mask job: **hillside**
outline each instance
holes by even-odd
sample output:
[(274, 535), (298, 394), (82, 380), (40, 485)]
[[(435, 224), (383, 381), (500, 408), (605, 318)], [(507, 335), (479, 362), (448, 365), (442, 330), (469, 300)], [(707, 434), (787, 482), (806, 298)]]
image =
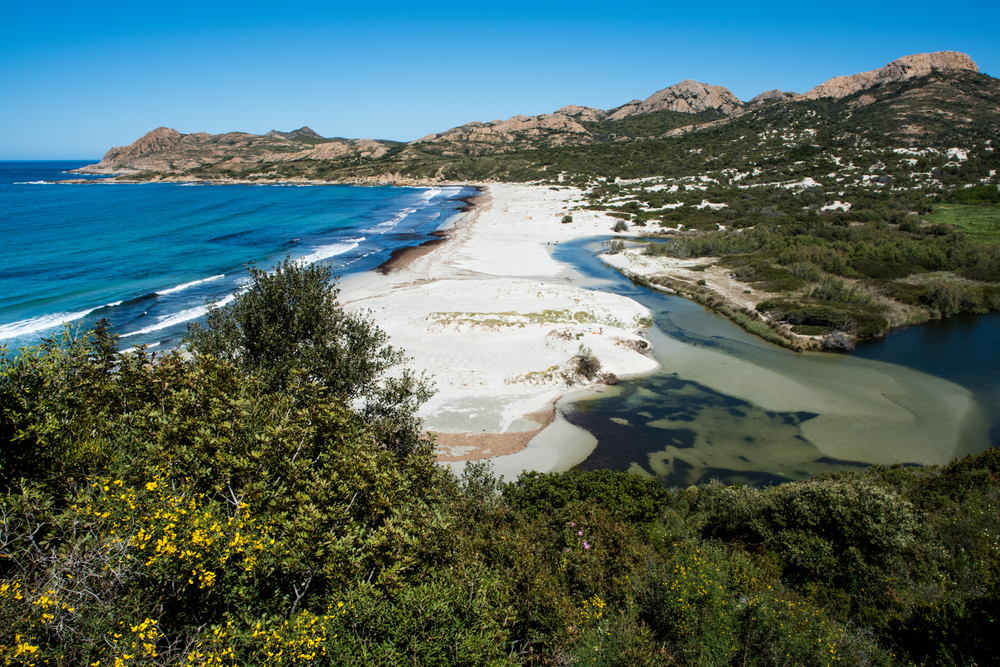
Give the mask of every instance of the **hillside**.
[[(687, 80), (609, 110), (569, 105), (549, 114), (470, 123), (406, 143), (360, 139), (324, 139), (307, 127), (291, 132), (272, 131), (263, 136), (237, 132), (214, 135), (204, 133), (182, 134), (173, 129), (157, 128), (127, 147), (112, 148), (98, 164), (79, 170), (84, 173), (121, 174), (144, 179), (173, 178), (243, 179), (256, 180), (300, 178), (323, 180), (433, 180), (487, 178), (524, 180), (533, 174), (518, 169), (533, 165), (536, 171), (548, 171), (548, 164), (518, 153), (529, 150), (626, 144), (638, 139), (666, 139), (695, 131), (715, 131), (774, 104), (805, 103), (817, 99), (833, 105), (834, 115), (816, 119), (824, 123), (840, 123), (845, 134), (889, 131), (889, 136), (905, 145), (933, 140), (952, 124), (981, 126), (987, 134), (997, 126), (996, 79), (979, 74), (977, 65), (965, 54), (945, 52), (907, 56), (871, 72), (833, 78), (802, 95), (772, 89), (744, 103), (724, 87)], [(484, 160), (463, 177), (469, 159), (503, 156), (500, 160)], [(769, 125), (782, 126), (780, 117), (771, 119)], [(900, 99), (885, 95), (890, 87)], [(757, 148), (751, 140), (742, 150)], [(902, 103), (908, 111), (897, 111)]]
[[(427, 442), (401, 448), (384, 421), (354, 409), (338, 381), (356, 379), (357, 357), (338, 355), (337, 390), (268, 354), (262, 369), (242, 354), (230, 363), (210, 354), (151, 353), (142, 347), (122, 355), (105, 328), (90, 335), (74, 334), (0, 361), (0, 502), (3, 542), (0, 579), (0, 659), (11, 665), (497, 665), (780, 666), (784, 665), (995, 665), (1000, 588), (999, 449), (938, 467), (879, 466), (766, 488), (712, 484), (669, 489), (655, 479), (607, 470), (544, 475), (530, 472), (504, 485), (482, 464), (469, 465), (461, 479), (435, 462)], [(310, 365), (316, 351), (289, 339), (284, 349)], [(304, 317), (306, 311), (288, 312), (289, 292), (276, 291), (273, 302), (286, 317)], [(254, 314), (282, 328), (284, 319), (262, 315), (260, 299), (243, 295)]]

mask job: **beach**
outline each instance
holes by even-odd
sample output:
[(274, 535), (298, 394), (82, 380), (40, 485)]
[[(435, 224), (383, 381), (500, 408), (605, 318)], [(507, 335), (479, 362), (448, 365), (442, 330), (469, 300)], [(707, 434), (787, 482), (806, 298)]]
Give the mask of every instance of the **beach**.
[[(622, 377), (651, 372), (657, 367), (645, 338), (650, 311), (631, 299), (575, 286), (573, 271), (552, 258), (550, 251), (560, 242), (610, 233), (613, 220), (598, 212), (570, 211), (583, 194), (577, 189), (501, 184), (492, 184), (428, 244), (398, 252), (380, 270), (344, 279), (340, 299), (345, 308), (366, 312), (412, 360), (410, 365), (433, 376), (438, 393), (420, 410), (427, 430), (436, 436), (439, 461), (454, 462), (492, 458), (515, 477), (522, 458), (526, 469), (565, 469), (583, 460), (595, 444), (589, 434), (558, 420), (556, 402), (568, 392), (600, 391), (607, 385), (597, 378), (591, 382), (573, 373), (575, 360), (582, 347), (589, 348), (601, 364), (600, 372)], [(554, 438), (553, 451), (543, 445)], [(573, 222), (561, 222), (571, 212)]]
[(573, 210), (582, 201), (579, 189), (491, 183), (467, 210), (429, 238), (427, 244), (399, 251), (379, 269), (343, 280), (340, 300), (346, 308), (368, 314), (410, 358), (411, 367), (433, 378), (437, 392), (419, 411), (442, 463), (461, 469), (467, 461), (490, 459), (495, 471), (510, 481), (524, 470), (561, 471), (583, 462), (599, 444), (594, 435), (562, 418), (563, 406), (582, 397), (615, 396), (616, 388), (597, 379), (588, 381), (573, 373), (582, 346), (601, 362), (601, 370), (621, 378), (648, 375), (659, 368), (769, 411), (812, 415), (801, 426), (802, 452), (750, 452), (737, 432), (747, 426), (729, 416), (722, 431), (717, 418), (656, 426), (685, 429), (697, 434), (696, 448), (655, 450), (632, 471), (658, 470), (662, 461), (681, 461), (693, 471), (740, 468), (808, 471), (812, 459), (856, 465), (897, 463), (936, 464), (988, 447), (986, 417), (968, 390), (944, 379), (899, 366), (825, 353), (794, 354), (749, 336), (724, 319), (708, 314), (714, 334), (743, 340), (747, 351), (738, 355), (679, 341), (650, 326), (650, 310), (632, 298), (592, 288), (592, 282), (551, 255), (561, 242), (612, 235), (614, 220), (600, 212)]

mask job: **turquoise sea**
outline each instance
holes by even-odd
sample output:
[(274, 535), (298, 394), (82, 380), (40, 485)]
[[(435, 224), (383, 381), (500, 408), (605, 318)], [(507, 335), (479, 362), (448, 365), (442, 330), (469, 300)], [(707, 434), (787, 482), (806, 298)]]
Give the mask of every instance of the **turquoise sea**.
[(387, 259), (393, 249), (425, 242), (429, 235), (466, 205), (459, 199), (478, 193), (473, 187), (415, 188), (336, 186), (167, 184), (102, 184), (97, 176), (92, 184), (52, 184), (46, 182), (80, 177), (65, 172), (94, 162), (0, 162), (0, 233), (3, 260), (0, 264), (0, 343), (12, 351), (58, 333), (66, 323), (86, 329), (105, 317), (122, 338), (122, 348), (143, 344), (154, 346), (174, 346), (186, 331), (187, 323), (204, 315), (206, 299), (214, 297), (221, 302), (228, 300), (246, 278), (245, 264), (271, 267), (289, 254), (295, 259), (331, 261), (338, 274), (368, 271)]

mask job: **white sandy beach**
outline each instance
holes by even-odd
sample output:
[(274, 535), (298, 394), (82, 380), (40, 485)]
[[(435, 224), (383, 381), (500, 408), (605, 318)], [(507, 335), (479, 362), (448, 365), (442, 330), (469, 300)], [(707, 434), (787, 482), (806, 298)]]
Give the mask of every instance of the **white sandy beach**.
[[(435, 378), (437, 393), (421, 410), (427, 430), (438, 434), (440, 460), (453, 461), (496, 457), (524, 450), (530, 440), (547, 440), (533, 437), (553, 420), (554, 402), (566, 392), (586, 386), (565, 378), (581, 345), (589, 347), (602, 364), (601, 370), (621, 377), (652, 371), (658, 365), (650, 356), (633, 349), (644, 342), (640, 320), (650, 313), (631, 299), (575, 287), (565, 269), (549, 255), (556, 243), (609, 233), (614, 221), (600, 213), (573, 211), (573, 223), (560, 222), (580, 194), (579, 190), (493, 184), (474, 210), (459, 217), (446, 242), (384, 275), (376, 272), (344, 280), (340, 298), (345, 307), (370, 311), (371, 318), (412, 358), (414, 368), (425, 370)], [(534, 451), (524, 468), (563, 469), (581, 461), (594, 445), (591, 436), (563, 422), (548, 431), (559, 431), (557, 451), (548, 456)]]
[[(814, 412), (820, 416), (803, 425), (803, 434), (825, 457), (885, 464), (897, 462), (934, 464), (986, 447), (967, 434), (981, 431), (984, 417), (968, 391), (952, 383), (899, 366), (821, 353), (798, 355), (782, 350), (763, 365), (717, 351), (684, 343), (652, 330), (653, 354), (635, 350), (647, 339), (639, 321), (650, 314), (645, 307), (626, 297), (582, 288), (575, 283), (574, 274), (550, 255), (555, 243), (609, 234), (614, 220), (600, 213), (569, 210), (581, 199), (579, 190), (493, 183), (474, 210), (457, 218), (446, 242), (403, 257), (387, 275), (374, 272), (344, 280), (340, 297), (345, 307), (366, 311), (412, 359), (412, 366), (433, 376), (438, 393), (420, 410), (427, 429), (437, 434), (439, 459), (461, 467), (461, 461), (490, 458), (496, 471), (511, 480), (523, 470), (562, 471), (584, 460), (597, 444), (592, 435), (558, 418), (555, 401), (573, 391), (615, 391), (603, 385), (566, 380), (581, 344), (590, 348), (606, 370), (620, 377), (649, 373), (662, 363), (682, 377), (770, 410)], [(716, 445), (659, 453), (704, 468), (739, 465), (735, 451), (723, 451)], [(761, 465), (761, 461), (747, 461), (748, 469)], [(573, 223), (560, 222), (571, 211)]]

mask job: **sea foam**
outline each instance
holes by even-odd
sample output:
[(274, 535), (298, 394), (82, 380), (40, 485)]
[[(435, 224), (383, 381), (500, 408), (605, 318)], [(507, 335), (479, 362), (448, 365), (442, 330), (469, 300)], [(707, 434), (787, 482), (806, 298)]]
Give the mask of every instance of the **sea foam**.
[[(197, 306), (168, 315), (162, 316), (156, 323), (138, 330), (124, 334), (120, 337), (125, 338), (149, 333), (160, 330), (179, 324), (196, 319), (207, 313), (207, 306)], [(235, 299), (235, 295), (229, 295), (215, 303), (216, 307), (221, 307)]]
[(366, 240), (366, 237), (360, 237), (353, 239), (348, 239), (338, 243), (318, 247), (314, 248), (312, 253), (301, 258), (301, 262), (309, 263), (315, 262), (331, 258), (349, 251), (355, 248), (362, 242)]
[(40, 316), (18, 321), (0, 326), (0, 340), (8, 339), (50, 330), (79, 319), (99, 308), (101, 307), (71, 313), (66, 312)]
[(156, 294), (162, 296), (175, 293), (180, 292), (196, 285), (220, 279), (225, 277), (225, 274), (220, 274), (211, 277), (197, 280), (186, 283), (170, 288), (156, 292)]

